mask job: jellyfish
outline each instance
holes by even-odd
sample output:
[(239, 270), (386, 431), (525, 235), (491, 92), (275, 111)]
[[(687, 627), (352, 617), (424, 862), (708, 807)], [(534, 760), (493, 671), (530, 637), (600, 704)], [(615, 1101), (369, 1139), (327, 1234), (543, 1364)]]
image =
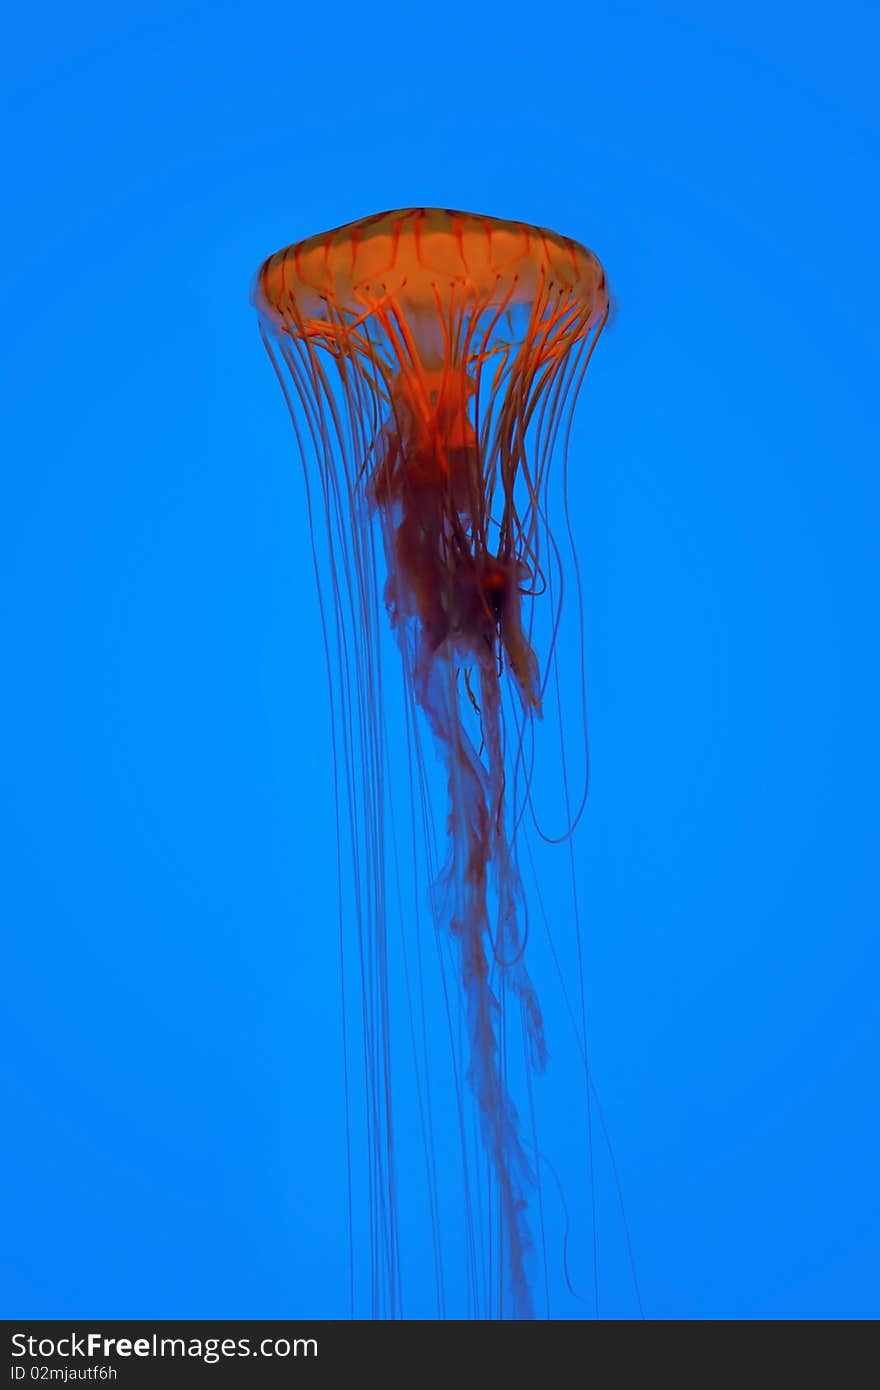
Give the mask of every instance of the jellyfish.
[[(556, 454), (565, 462), (574, 404), (610, 308), (605, 275), (597, 256), (575, 241), (537, 226), (451, 210), (418, 208), (377, 214), (289, 246), (266, 259), (257, 273), (253, 295), (264, 340), (289, 407), (303, 467), (326, 656), (335, 775), (349, 814), (348, 840), (338, 837), (339, 873), (355, 873), (367, 1125), (366, 1164), (370, 1194), (374, 1315), (399, 1315), (402, 1304), (389, 1008), (387, 853), (404, 831), (385, 814), (389, 745), (415, 739), (418, 751), (409, 771), (425, 797), (431, 795), (419, 730), (429, 731), (446, 783), (445, 825), (437, 843), (430, 842), (430, 913), (454, 969), (452, 1017), (477, 1138), (491, 1183), (490, 1244), (488, 1282), (500, 1290), (496, 1314), (524, 1318), (535, 1315), (531, 1260), (538, 1154), (509, 1087), (504, 1028), (512, 1013), (520, 1022), (528, 1070), (538, 1074), (548, 1058), (541, 1007), (529, 970), (523, 882), (517, 838), (531, 786), (530, 733), (542, 716), (562, 594), (558, 543), (551, 525), (550, 464)], [(376, 657), (386, 628), (403, 657), (403, 728), (389, 729), (382, 714), (388, 682)], [(355, 1086), (346, 1046), (346, 1095)], [(535, 622), (541, 605), (549, 606), (549, 621)]]

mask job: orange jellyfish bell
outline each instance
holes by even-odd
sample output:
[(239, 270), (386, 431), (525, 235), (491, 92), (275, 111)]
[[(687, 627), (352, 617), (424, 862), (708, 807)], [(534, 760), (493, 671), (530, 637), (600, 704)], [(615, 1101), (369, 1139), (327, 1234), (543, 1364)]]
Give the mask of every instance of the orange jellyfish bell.
[(598, 259), (580, 244), (546, 229), (491, 217), (441, 209), (413, 209), (377, 214), (293, 244), (266, 259), (257, 275), (259, 305), (285, 319), (294, 305), (299, 316), (326, 319), (328, 304), (340, 312), (360, 313), (383, 299), (417, 310), (427, 305), (441, 310), (449, 292), (458, 291), (474, 304), (501, 305), (534, 301), (544, 288), (555, 287), (578, 299), (595, 314), (607, 305), (604, 273)]
[[(412, 209), (378, 214), (293, 244), (269, 257), (258, 270), (254, 291), (265, 340), (288, 401), (304, 465), (313, 528), (321, 508), (327, 524), (324, 613), (334, 710), (344, 760), (352, 757), (350, 728), (371, 728), (382, 687), (369, 668), (379, 597), (371, 536), (379, 530), (387, 568), (383, 599), (398, 639), (414, 707), (421, 707), (443, 756), (449, 782), (448, 861), (432, 908), (457, 948), (460, 988), (469, 1039), (468, 1073), (497, 1195), (508, 1307), (519, 1317), (531, 1314), (529, 1205), (535, 1189), (535, 1155), (525, 1148), (501, 1059), (505, 1009), (519, 1009), (534, 1068), (543, 1066), (545, 1050), (540, 1009), (526, 967), (516, 835), (523, 805), (510, 805), (509, 787), (524, 785), (522, 747), (530, 722), (538, 715), (558, 619), (551, 613), (545, 650), (536, 652), (534, 614), (543, 594), (560, 604), (559, 547), (549, 525), (549, 465), (554, 452), (565, 453), (574, 401), (610, 307), (603, 268), (594, 254), (574, 240), (525, 223), (442, 209)], [(392, 1127), (381, 1115), (392, 1103), (381, 1011), (370, 1034), (376, 1098), (368, 1121), (386, 1178), (393, 1170)], [(371, 1225), (374, 1276), (395, 1240), (393, 1201)], [(385, 1307), (395, 1306), (393, 1258), (387, 1257)], [(352, 823), (371, 823), (369, 808), (352, 808)], [(339, 708), (347, 698), (359, 703), (360, 715)], [(331, 645), (343, 679), (334, 682)], [(374, 968), (386, 969), (378, 948)], [(380, 1173), (370, 1191), (383, 1191)]]

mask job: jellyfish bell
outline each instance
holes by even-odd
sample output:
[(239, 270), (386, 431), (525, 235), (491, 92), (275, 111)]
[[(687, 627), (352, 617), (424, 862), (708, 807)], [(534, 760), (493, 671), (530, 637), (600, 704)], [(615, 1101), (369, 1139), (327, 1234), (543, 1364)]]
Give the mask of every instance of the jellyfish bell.
[(381, 298), (408, 307), (417, 320), (423, 317), (430, 334), (431, 316), (424, 311), (456, 291), (485, 304), (532, 303), (545, 286), (553, 285), (578, 297), (594, 313), (603, 312), (608, 302), (604, 272), (596, 256), (577, 242), (540, 227), (457, 211), (420, 208), (378, 214), (300, 241), (268, 257), (257, 273), (256, 293), (260, 309), (284, 319), (295, 303), (302, 317), (326, 318), (328, 304), (355, 315)]
[[(384, 212), (294, 244), (268, 257), (257, 273), (254, 294), (266, 344), (290, 406), (313, 508), (325, 516), (334, 613), (329, 625), (340, 662), (358, 665), (347, 687), (362, 705), (360, 727), (367, 727), (382, 694), (371, 676), (365, 632), (374, 634), (378, 592), (370, 535), (377, 524), (385, 557), (384, 604), (398, 640), (413, 702), (426, 718), (447, 769), (449, 805), (442, 923), (458, 948), (460, 989), (469, 1037), (468, 1072), (498, 1201), (509, 1305), (518, 1316), (531, 1316), (529, 1205), (535, 1190), (535, 1156), (527, 1152), (501, 1060), (505, 1007), (518, 1007), (536, 1068), (546, 1055), (540, 1008), (526, 968), (515, 829), (521, 808), (509, 805), (527, 726), (540, 713), (550, 651), (535, 650), (533, 615), (543, 593), (559, 601), (558, 546), (549, 525), (549, 465), (554, 452), (565, 454), (573, 404), (610, 307), (604, 272), (596, 256), (574, 240), (526, 224), (440, 208)], [(382, 1162), (390, 1173), (394, 1159), (388, 1138)], [(353, 612), (361, 629), (340, 637)]]

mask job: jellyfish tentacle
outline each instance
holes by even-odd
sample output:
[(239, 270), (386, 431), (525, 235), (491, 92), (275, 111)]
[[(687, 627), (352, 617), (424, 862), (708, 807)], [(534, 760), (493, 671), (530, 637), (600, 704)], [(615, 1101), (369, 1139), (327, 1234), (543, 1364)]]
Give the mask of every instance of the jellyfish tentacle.
[[(499, 811), (503, 796), (498, 679), (492, 664), (483, 662), (480, 687), (489, 763), (485, 765), (462, 726), (453, 652), (446, 648), (424, 655), (416, 692), (447, 765), (449, 789), (449, 839), (452, 853), (441, 883), (452, 904), (450, 929), (458, 944), (470, 1042), (469, 1081), (479, 1107), (482, 1140), (493, 1167), (498, 1190), (508, 1273), (515, 1316), (524, 1319), (534, 1316), (527, 1270), (527, 1260), (532, 1244), (527, 1209), (536, 1179), (520, 1138), (519, 1118), (500, 1066), (502, 1009), (491, 981), (492, 961), (500, 963), (523, 1009), (534, 1067), (541, 1068), (546, 1056), (541, 1016), (534, 989), (523, 964), (515, 908), (517, 880)], [(499, 906), (499, 927), (493, 944), (488, 904), (490, 875), (494, 876)], [(497, 948), (510, 949), (510, 961), (499, 962)]]

